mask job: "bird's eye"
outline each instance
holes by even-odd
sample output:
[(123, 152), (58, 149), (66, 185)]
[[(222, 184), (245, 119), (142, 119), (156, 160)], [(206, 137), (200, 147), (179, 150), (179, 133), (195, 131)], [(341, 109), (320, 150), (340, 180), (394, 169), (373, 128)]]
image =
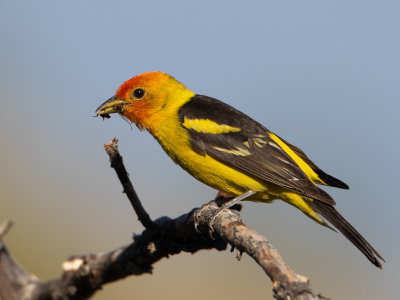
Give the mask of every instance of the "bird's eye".
[(145, 93), (145, 90), (141, 88), (138, 88), (134, 90), (133, 95), (135, 98), (139, 99), (143, 97)]

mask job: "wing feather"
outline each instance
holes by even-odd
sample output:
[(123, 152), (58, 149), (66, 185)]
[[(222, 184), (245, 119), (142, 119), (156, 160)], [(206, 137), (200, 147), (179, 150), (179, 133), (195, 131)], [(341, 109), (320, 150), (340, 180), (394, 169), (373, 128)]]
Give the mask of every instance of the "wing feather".
[(349, 189), (349, 186), (345, 183), (338, 179), (326, 173), (322, 170), (312, 161), (311, 161), (303, 151), (297, 147), (281, 138), (280, 138), (283, 142), (287, 144), (294, 152), (312, 168), (312, 170), (316, 172), (319, 177), (323, 180), (326, 185), (339, 188), (345, 189)]
[(275, 141), (270, 138), (268, 129), (234, 108), (218, 100), (206, 96), (196, 95), (180, 109), (179, 114), (181, 125), (185, 120), (208, 120), (207, 124), (225, 125), (235, 128), (240, 128), (240, 131), (227, 132), (215, 134), (215, 128), (211, 128), (209, 133), (203, 127), (201, 132), (189, 127), (182, 126), (188, 131), (193, 149), (199, 153), (208, 155), (259, 180), (266, 181), (295, 192), (304, 196), (319, 200), (334, 205), (334, 201), (327, 193), (320, 189), (313, 183), (296, 163)]

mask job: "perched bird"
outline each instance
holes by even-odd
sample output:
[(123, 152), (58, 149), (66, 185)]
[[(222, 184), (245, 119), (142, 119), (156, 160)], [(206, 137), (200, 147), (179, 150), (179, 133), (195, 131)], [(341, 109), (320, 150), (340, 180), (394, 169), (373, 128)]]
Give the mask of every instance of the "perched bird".
[(341, 232), (376, 266), (382, 268), (379, 259), (385, 260), (361, 235), (358, 231), (341, 216), (334, 207), (335, 201), (317, 185), (325, 185), (339, 188), (348, 189), (348, 185), (321, 170), (306, 155), (301, 149), (287, 142), (245, 114), (216, 99), (194, 93), (168, 74), (161, 72), (148, 72), (136, 76), (124, 82), (118, 89), (115, 95), (101, 105), (96, 111), (97, 115), (107, 117), (112, 113), (117, 113), (137, 125), (140, 130), (146, 130), (152, 134), (172, 160), (197, 179), (213, 188), (233, 196), (242, 195), (246, 200), (264, 202), (280, 199), (296, 207), (316, 222), (329, 227), (321, 217), (328, 221)]

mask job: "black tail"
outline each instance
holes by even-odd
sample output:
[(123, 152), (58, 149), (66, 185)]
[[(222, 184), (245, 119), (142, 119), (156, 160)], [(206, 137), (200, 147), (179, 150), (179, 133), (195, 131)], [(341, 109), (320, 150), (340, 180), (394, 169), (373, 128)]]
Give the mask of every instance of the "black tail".
[(361, 235), (351, 224), (347, 222), (344, 218), (332, 205), (321, 202), (317, 200), (312, 201), (307, 202), (311, 207), (314, 210), (333, 225), (366, 256), (374, 265), (381, 269), (382, 266), (378, 258), (385, 261), (382, 257)]

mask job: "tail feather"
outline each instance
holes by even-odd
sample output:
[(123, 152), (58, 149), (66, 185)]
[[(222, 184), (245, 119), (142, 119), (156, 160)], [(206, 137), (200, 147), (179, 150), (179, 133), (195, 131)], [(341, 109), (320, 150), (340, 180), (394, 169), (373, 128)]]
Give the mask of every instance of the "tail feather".
[(343, 216), (331, 205), (317, 200), (309, 201), (308, 204), (313, 210), (319, 214), (328, 221), (335, 227), (350, 241), (376, 266), (381, 269), (382, 266), (378, 258), (384, 262), (385, 261), (381, 255), (371, 246), (351, 224), (345, 220)]

